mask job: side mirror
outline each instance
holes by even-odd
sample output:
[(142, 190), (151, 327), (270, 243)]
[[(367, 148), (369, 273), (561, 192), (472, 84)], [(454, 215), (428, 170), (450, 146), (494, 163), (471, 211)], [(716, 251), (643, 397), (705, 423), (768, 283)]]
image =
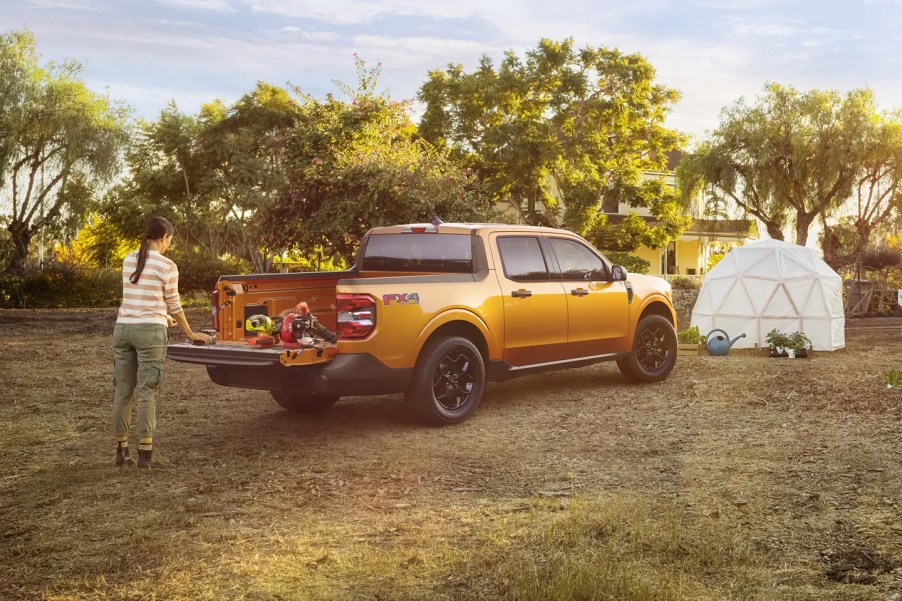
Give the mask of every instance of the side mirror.
[(613, 265), (612, 268), (612, 281), (627, 281), (627, 270), (623, 267), (619, 265)]

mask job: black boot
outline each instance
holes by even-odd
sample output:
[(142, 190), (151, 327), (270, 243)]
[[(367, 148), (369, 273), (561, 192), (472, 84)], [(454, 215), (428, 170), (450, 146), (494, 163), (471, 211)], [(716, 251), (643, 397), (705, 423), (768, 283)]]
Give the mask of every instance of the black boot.
[(133, 462), (129, 455), (129, 449), (127, 445), (128, 444), (118, 443), (117, 444), (115, 465), (120, 468), (126, 464), (132, 464)]
[(138, 457), (137, 468), (151, 468), (151, 462), (152, 450), (138, 450)]

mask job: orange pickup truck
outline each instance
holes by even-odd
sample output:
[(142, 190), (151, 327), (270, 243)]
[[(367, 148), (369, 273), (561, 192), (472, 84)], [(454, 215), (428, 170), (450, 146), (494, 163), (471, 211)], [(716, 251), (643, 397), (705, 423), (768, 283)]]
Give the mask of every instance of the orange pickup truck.
[[(411, 410), (427, 423), (440, 425), (462, 422), (478, 407), (487, 383), (542, 372), (615, 360), (621, 372), (631, 380), (654, 381), (667, 377), (676, 362), (676, 321), (669, 284), (660, 278), (633, 274), (610, 262), (581, 237), (563, 230), (514, 224), (404, 224), (371, 229), (362, 242), (353, 267), (341, 272), (230, 275), (220, 277), (213, 295), (217, 341), (214, 345), (170, 344), (168, 358), (205, 365), (212, 380), (220, 385), (269, 390), (277, 403), (292, 411), (308, 412), (329, 408), (342, 396), (404, 393)], [(295, 322), (291, 333), (285, 324), (275, 346), (254, 345), (247, 318), (263, 315)]]

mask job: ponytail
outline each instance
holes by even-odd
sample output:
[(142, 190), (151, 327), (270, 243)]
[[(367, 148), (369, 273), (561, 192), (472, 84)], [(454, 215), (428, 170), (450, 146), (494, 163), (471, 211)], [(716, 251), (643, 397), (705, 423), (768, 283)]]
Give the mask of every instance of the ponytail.
[(130, 276), (129, 281), (134, 284), (137, 283), (145, 266), (147, 258), (149, 241), (154, 240), (160, 240), (167, 235), (171, 236), (174, 232), (174, 228), (170, 222), (162, 217), (151, 217), (146, 225), (144, 237), (138, 252), (136, 271)]
[(145, 265), (148, 251), (148, 238), (143, 238), (138, 254), (137, 261), (137, 266), (135, 272), (130, 276), (129, 281), (133, 284), (137, 283)]

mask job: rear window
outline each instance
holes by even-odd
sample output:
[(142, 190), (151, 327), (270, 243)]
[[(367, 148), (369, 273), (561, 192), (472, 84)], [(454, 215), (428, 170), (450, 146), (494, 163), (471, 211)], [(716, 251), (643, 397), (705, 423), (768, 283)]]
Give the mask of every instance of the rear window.
[(367, 271), (428, 272), (459, 273), (473, 273), (472, 236), (466, 234), (405, 233), (401, 234), (381, 234), (369, 236), (361, 269)]

